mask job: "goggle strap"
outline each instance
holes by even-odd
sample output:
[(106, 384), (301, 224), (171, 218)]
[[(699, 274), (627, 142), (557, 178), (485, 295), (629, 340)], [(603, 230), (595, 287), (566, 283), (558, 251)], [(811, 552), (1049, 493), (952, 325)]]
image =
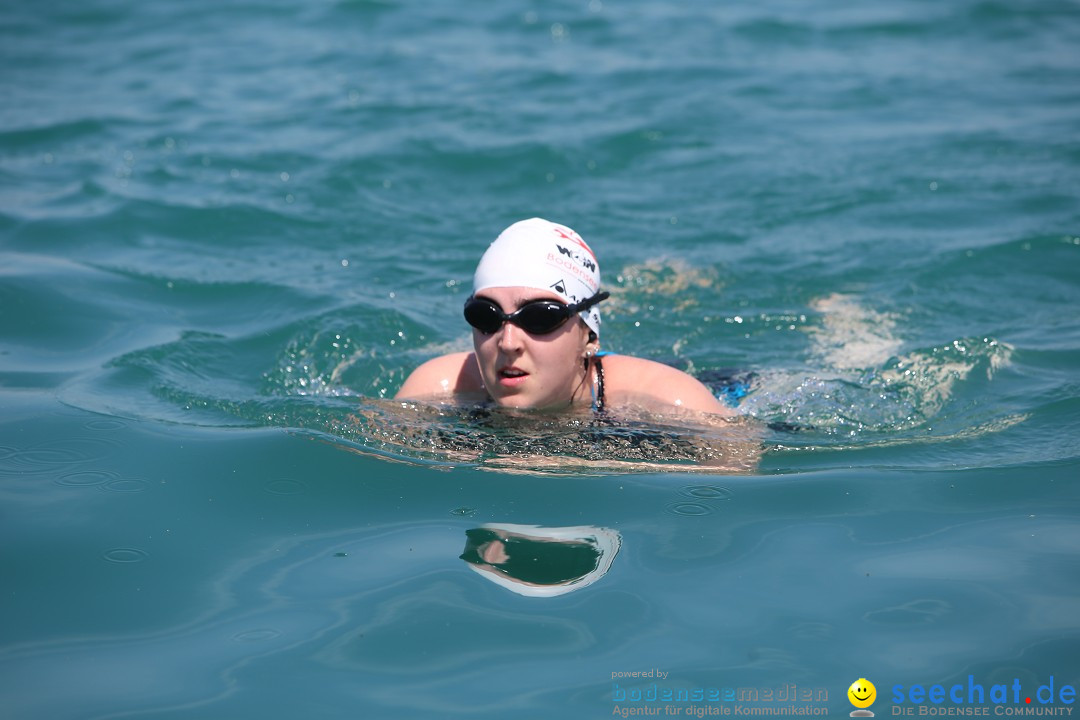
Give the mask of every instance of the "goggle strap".
[(578, 303), (568, 305), (567, 308), (571, 314), (583, 312), (587, 310), (596, 304), (610, 297), (610, 293), (606, 291), (601, 291), (589, 298)]

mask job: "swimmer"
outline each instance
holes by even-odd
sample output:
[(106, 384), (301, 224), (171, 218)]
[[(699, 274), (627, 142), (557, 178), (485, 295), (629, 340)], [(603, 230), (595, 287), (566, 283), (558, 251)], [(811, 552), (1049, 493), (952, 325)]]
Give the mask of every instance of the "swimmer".
[(736, 414), (697, 379), (673, 367), (645, 359), (600, 351), (600, 303), (610, 295), (600, 289), (600, 270), (595, 254), (573, 229), (538, 218), (516, 222), (500, 234), (483, 255), (474, 274), (473, 291), (463, 306), (465, 319), (472, 326), (473, 350), (433, 358), (412, 371), (396, 395), (397, 399), (464, 404), (493, 404), (504, 408), (555, 411), (597, 411), (636, 408), (661, 414), (690, 413), (727, 418)]

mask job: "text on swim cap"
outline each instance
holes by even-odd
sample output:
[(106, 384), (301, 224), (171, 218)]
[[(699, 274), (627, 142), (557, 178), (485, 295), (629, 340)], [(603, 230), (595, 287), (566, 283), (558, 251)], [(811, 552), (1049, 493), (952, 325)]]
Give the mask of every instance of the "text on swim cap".
[(565, 233), (561, 228), (556, 227), (553, 228), (558, 235), (578, 245), (588, 253), (592, 258), (595, 263), (596, 260), (595, 255), (591, 249), (577, 233), (567, 227)]
[(594, 276), (581, 267), (580, 263), (572, 261), (564, 257), (559, 256), (553, 253), (549, 253), (547, 257), (547, 263), (552, 266), (568, 271), (585, 283), (588, 288), (594, 293), (599, 286)]
[(566, 248), (557, 244), (556, 245), (561, 254), (565, 255), (579, 262), (584, 267), (590, 271), (596, 272), (597, 266), (595, 262), (585, 257), (581, 254), (571, 249)]

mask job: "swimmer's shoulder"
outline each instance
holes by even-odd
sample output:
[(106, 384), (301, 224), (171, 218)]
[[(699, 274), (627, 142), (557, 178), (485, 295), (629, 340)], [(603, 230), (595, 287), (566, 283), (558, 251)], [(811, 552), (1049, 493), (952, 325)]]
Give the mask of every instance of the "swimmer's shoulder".
[(703, 383), (684, 372), (668, 365), (647, 359), (617, 354), (603, 354), (602, 359), (605, 376), (605, 389), (609, 405), (617, 404), (621, 401), (634, 402), (647, 397), (657, 409), (677, 409), (708, 413), (724, 416), (732, 416), (736, 414), (731, 408), (719, 401)]
[(459, 352), (433, 358), (420, 365), (410, 374), (396, 394), (395, 399), (415, 399), (434, 398), (485, 392), (474, 354), (470, 352)]

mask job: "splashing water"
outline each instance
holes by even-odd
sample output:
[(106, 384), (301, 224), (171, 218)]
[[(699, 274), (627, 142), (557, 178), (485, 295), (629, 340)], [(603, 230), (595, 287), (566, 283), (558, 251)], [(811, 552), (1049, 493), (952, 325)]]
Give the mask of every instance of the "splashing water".
[[(899, 316), (866, 309), (850, 296), (832, 295), (811, 305), (822, 314), (821, 324), (807, 329), (810, 340), (809, 356), (820, 368), (810, 373), (791, 370), (762, 371), (743, 406), (745, 412), (765, 421), (836, 435), (906, 431), (925, 428), (939, 419), (949, 406), (956, 385), (981, 370), (987, 381), (1009, 363), (1012, 347), (991, 338), (961, 338), (939, 346), (899, 353), (904, 343), (894, 334), (898, 329)], [(950, 408), (953, 413), (961, 413), (961, 408)]]
[[(423, 329), (394, 312), (357, 308), (331, 313), (270, 335), (236, 339), (208, 333), (186, 333), (173, 343), (133, 352), (109, 362), (107, 373), (144, 383), (153, 402), (127, 391), (128, 409), (109, 407), (118, 414), (155, 417), (195, 425), (285, 427), (333, 442), (349, 450), (401, 461), (549, 472), (611, 470), (700, 469), (703, 464), (735, 473), (754, 470), (763, 440), (766, 447), (806, 450), (852, 443), (909, 442), (997, 431), (1024, 418), (977, 417), (976, 402), (956, 402), (955, 391), (962, 383), (989, 382), (1009, 361), (1012, 348), (991, 338), (961, 338), (938, 346), (902, 352), (900, 316), (867, 309), (850, 296), (833, 295), (810, 304), (819, 320), (802, 328), (808, 339), (807, 368), (764, 369), (742, 374), (737, 395), (743, 422), (708, 425), (694, 420), (629, 413), (618, 416), (572, 416), (395, 402), (388, 398), (413, 367), (433, 355), (462, 348), (428, 342)], [(667, 287), (669, 266), (638, 268), (647, 286)], [(701, 378), (722, 396), (731, 390), (704, 372)], [(258, 369), (274, 351), (279, 356), (269, 369)], [(693, 274), (694, 287), (708, 282), (705, 275)]]

